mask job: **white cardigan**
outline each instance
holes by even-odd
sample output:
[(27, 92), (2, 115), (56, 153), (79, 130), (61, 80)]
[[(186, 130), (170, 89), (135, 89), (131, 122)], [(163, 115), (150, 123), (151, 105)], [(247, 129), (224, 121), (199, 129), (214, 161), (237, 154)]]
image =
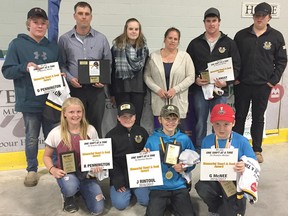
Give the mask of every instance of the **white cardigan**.
[(167, 104), (166, 99), (163, 99), (158, 96), (157, 93), (161, 88), (167, 91), (173, 87), (176, 91), (176, 93), (173, 99), (171, 99), (169, 103), (175, 105), (179, 108), (180, 114), (180, 118), (185, 118), (188, 110), (188, 90), (189, 86), (193, 84), (195, 80), (195, 71), (193, 62), (189, 54), (183, 51), (178, 50), (175, 60), (172, 66), (170, 74), (170, 78), (169, 89), (167, 89), (164, 67), (160, 52), (160, 50), (157, 50), (150, 55), (144, 71), (144, 80), (146, 84), (151, 90), (151, 104), (154, 117), (155, 116), (159, 116), (162, 107)]

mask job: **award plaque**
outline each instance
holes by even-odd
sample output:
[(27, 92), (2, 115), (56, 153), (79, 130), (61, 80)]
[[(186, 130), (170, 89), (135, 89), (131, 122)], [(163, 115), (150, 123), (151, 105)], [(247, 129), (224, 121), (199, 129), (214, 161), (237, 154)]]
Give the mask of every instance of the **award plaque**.
[(231, 197), (231, 196), (236, 194), (237, 190), (235, 185), (233, 181), (219, 181), (219, 182), (223, 189), (225, 193), (228, 198)]
[(164, 163), (172, 165), (174, 165), (178, 163), (178, 159), (180, 154), (181, 148), (181, 147), (180, 143), (167, 143), (166, 146), (166, 151), (164, 161)]
[(210, 84), (210, 80), (209, 71), (207, 70), (203, 71), (200, 72), (201, 78), (202, 79), (206, 79)]
[(100, 82), (101, 83), (106, 84), (110, 84), (111, 82), (110, 64), (110, 60), (106, 59), (93, 60), (81, 59), (83, 60), (78, 60), (78, 80), (80, 84), (92, 84)]
[(66, 152), (60, 153), (60, 161), (62, 170), (63, 170), (67, 173), (72, 173), (76, 172), (77, 168), (75, 153), (74, 151), (68, 151), (70, 152)]

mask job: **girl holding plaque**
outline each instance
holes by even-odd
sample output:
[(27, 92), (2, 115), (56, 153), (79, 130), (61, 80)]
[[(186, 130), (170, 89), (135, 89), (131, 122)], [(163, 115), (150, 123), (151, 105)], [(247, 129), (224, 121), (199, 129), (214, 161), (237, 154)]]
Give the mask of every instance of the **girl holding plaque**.
[(160, 152), (163, 181), (163, 185), (159, 186), (154, 186), (150, 188), (149, 203), (146, 212), (146, 216), (158, 216), (163, 215), (169, 203), (171, 205), (173, 214), (181, 216), (194, 216), (194, 209), (191, 202), (186, 180), (181, 173), (186, 172), (190, 172), (195, 166), (184, 168), (182, 163), (179, 163), (179, 154), (186, 149), (190, 149), (196, 151), (189, 137), (178, 129), (178, 125), (180, 122), (180, 115), (178, 107), (171, 105), (165, 105), (161, 110), (159, 120), (161, 127), (155, 130), (152, 135), (148, 139), (143, 152), (156, 151)]
[[(82, 196), (89, 211), (93, 214), (97, 215), (102, 213), (104, 209), (104, 199), (102, 191), (95, 178), (95, 173), (101, 172), (103, 168), (97, 167), (93, 167), (90, 172), (81, 172), (80, 155), (80, 140), (94, 139), (98, 139), (98, 134), (95, 128), (86, 121), (85, 114), (85, 110), (83, 104), (78, 98), (70, 97), (63, 102), (61, 114), (61, 123), (50, 132), (45, 142), (46, 145), (43, 158), (45, 166), (49, 171), (49, 173), (55, 177), (60, 188), (64, 199), (64, 211), (72, 213), (78, 211), (79, 207), (75, 201), (75, 197), (76, 193)], [(53, 165), (52, 157), (53, 151), (56, 149), (58, 157), (57, 165)]]

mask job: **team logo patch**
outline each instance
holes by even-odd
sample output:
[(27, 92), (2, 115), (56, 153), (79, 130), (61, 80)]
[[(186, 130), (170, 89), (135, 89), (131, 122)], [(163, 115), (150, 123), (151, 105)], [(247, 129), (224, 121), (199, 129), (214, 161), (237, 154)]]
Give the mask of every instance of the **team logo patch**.
[(272, 43), (267, 41), (265, 41), (263, 45), (263, 48), (266, 50), (270, 50), (272, 46)]
[(220, 53), (224, 53), (226, 50), (226, 48), (224, 47), (219, 47), (218, 50)]
[(223, 111), (223, 107), (220, 107), (220, 110), (218, 112), (219, 115), (224, 115), (226, 113), (224, 109)]
[(143, 136), (141, 135), (136, 135), (135, 138), (136, 143), (141, 143), (143, 139)]
[(124, 104), (120, 106), (120, 109), (121, 111), (127, 109), (129, 110), (131, 108), (130, 105), (131, 104)]

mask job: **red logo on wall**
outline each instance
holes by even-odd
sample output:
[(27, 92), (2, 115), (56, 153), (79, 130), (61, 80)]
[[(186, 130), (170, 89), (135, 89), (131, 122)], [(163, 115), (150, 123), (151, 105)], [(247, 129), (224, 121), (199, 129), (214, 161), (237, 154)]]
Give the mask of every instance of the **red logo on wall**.
[(269, 100), (271, 103), (275, 103), (279, 102), (282, 98), (284, 94), (284, 90), (283, 86), (282, 86), (279, 84), (276, 85), (272, 88), (270, 93)]

